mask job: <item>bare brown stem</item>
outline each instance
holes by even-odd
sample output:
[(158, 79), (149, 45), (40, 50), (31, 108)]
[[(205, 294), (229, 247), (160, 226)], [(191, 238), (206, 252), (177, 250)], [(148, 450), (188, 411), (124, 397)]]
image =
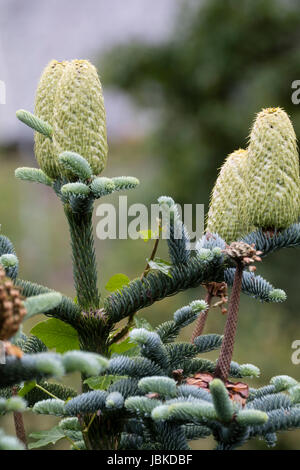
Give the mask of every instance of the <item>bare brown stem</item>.
[[(24, 423), (23, 416), (21, 412), (16, 412), (16, 410), (13, 414), (14, 420), (15, 430), (17, 438), (23, 443), (26, 449), (27, 449), (27, 441)], [(17, 395), (17, 389), (13, 387), (13, 395)]]
[[(149, 261), (152, 261), (154, 260), (158, 247), (160, 238), (157, 238), (154, 245), (151, 255), (149, 259)], [(149, 263), (150, 262), (148, 262), (146, 266), (142, 275), (141, 276), (141, 281), (145, 277), (150, 268)]]
[(230, 370), (230, 366), (233, 354), (235, 338), (237, 328), (239, 305), (242, 282), (244, 265), (238, 261), (236, 269), (233, 286), (228, 309), (228, 314), (224, 333), (224, 337), (214, 376), (226, 382)]

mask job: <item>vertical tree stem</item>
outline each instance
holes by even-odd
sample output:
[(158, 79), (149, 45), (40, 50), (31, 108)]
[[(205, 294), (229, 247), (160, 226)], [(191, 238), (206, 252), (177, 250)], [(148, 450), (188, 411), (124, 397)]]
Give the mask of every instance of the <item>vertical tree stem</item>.
[[(13, 414), (15, 428), (16, 436), (24, 445), (27, 450), (27, 441), (24, 423), (23, 416), (21, 412), (16, 412), (16, 410)], [(15, 387), (12, 389), (13, 395), (17, 395), (17, 391)]]
[(23, 416), (21, 412), (15, 412), (13, 413), (15, 429), (17, 438), (24, 444), (26, 449), (27, 449), (27, 442), (25, 429), (24, 424)]
[(223, 340), (219, 358), (218, 359), (214, 376), (226, 382), (230, 370), (230, 366), (233, 354), (235, 338), (237, 327), (240, 296), (243, 276), (243, 266), (241, 262), (238, 262), (237, 265), (234, 280), (228, 311)]
[(194, 343), (195, 338), (203, 334), (204, 329), (208, 315), (211, 303), (213, 296), (210, 292), (207, 292), (205, 299), (206, 303), (208, 304), (208, 308), (203, 312), (202, 311), (197, 319), (196, 324), (191, 337), (191, 343)]
[(97, 273), (92, 221), (92, 209), (86, 211), (81, 213), (74, 213), (68, 205), (65, 205), (64, 208), (69, 224), (71, 240), (73, 268), (73, 273), (78, 303), (83, 310), (87, 311), (99, 308), (100, 297), (97, 285)]
[[(107, 340), (109, 333), (109, 329), (101, 318), (99, 311), (100, 297), (97, 285), (97, 273), (92, 220), (92, 207), (87, 207), (82, 211), (77, 213), (73, 212), (67, 203), (64, 208), (69, 225), (71, 240), (74, 282), (79, 305), (85, 313), (82, 317), (82, 328), (79, 332), (80, 348), (86, 350), (103, 354), (107, 353)], [(122, 427), (118, 419), (113, 426), (109, 419), (105, 419), (101, 416), (91, 422), (87, 430), (83, 433), (85, 442), (88, 449), (98, 450), (115, 450)], [(88, 390), (87, 386), (83, 384), (83, 390)], [(84, 427), (89, 424), (84, 422)], [(84, 375), (81, 380), (84, 381)]]

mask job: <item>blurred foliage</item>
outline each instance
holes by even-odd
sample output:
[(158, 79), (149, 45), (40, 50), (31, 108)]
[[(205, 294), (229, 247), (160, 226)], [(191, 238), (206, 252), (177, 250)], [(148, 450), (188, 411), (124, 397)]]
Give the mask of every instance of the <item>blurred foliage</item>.
[[(300, 112), (291, 100), (293, 80), (300, 79), (297, 75), (300, 65), (300, 2), (284, 0), (204, 0), (200, 2), (187, 0), (178, 13), (177, 21), (169, 38), (163, 42), (154, 44), (133, 42), (116, 46), (108, 52), (101, 62), (101, 71), (105, 88), (110, 87), (120, 89), (129, 95), (141, 111), (148, 110), (153, 114), (152, 125), (143, 146), (144, 162), (151, 156), (151, 167), (160, 169), (155, 178), (155, 190), (171, 196), (179, 203), (204, 203), (207, 211), (210, 193), (217, 175), (217, 171), (227, 154), (240, 147), (246, 147), (250, 128), (255, 115), (261, 108), (277, 106), (283, 107), (291, 117), (297, 135), (300, 136)], [(299, 336), (299, 253), (285, 250), (270, 256), (259, 268), (259, 272), (276, 286), (285, 289), (288, 294), (288, 301), (282, 305), (271, 306), (258, 304), (249, 299), (242, 298), (239, 333), (235, 351), (235, 358), (242, 362), (250, 361), (262, 368), (261, 384), (274, 374), (280, 373), (287, 368), (292, 376), (299, 377), (299, 367), (291, 363), (291, 342)], [(299, 449), (299, 431), (292, 435), (282, 434), (277, 449)], [(208, 331), (221, 332), (223, 323), (219, 316), (212, 313), (209, 320)], [(262, 443), (250, 444), (245, 448), (262, 448)]]
[[(297, 73), (300, 66), (300, 2), (283, 0), (242, 0), (238, 2), (231, 0), (205, 0), (201, 2), (186, 1), (180, 10), (172, 34), (165, 42), (153, 45), (137, 42), (115, 46), (101, 63), (104, 86), (116, 87), (127, 92), (139, 107), (153, 110), (156, 114), (155, 124), (144, 147), (145, 154), (150, 151), (160, 169), (155, 186), (163, 188), (163, 192), (171, 196), (179, 203), (204, 203), (207, 210), (210, 193), (217, 175), (217, 171), (227, 154), (238, 148), (247, 146), (247, 137), (255, 114), (262, 108), (272, 106), (281, 106), (290, 114), (297, 135), (300, 136), (300, 114), (298, 108), (291, 102), (292, 82), (298, 78)], [(294, 315), (298, 302), (297, 287), (298, 283), (297, 276), (286, 278), (283, 273), (299, 271), (298, 263), (293, 253), (282, 252), (274, 256), (275, 261), (262, 268), (263, 272), (282, 288), (287, 287), (290, 298), (289, 311)]]
[(107, 54), (102, 66), (104, 85), (116, 86), (128, 92), (139, 106), (154, 109), (157, 113), (157, 124), (151, 139), (152, 149), (164, 170), (162, 174), (165, 190), (181, 203), (195, 201), (207, 204), (209, 191), (216, 177), (216, 171), (227, 154), (240, 147), (246, 146), (246, 140), (253, 117), (262, 107), (281, 106), (291, 115), (296, 131), (300, 135), (300, 114), (291, 102), (291, 82), (296, 79), (300, 64), (300, 3), (284, 0), (210, 0), (195, 2), (188, 0), (180, 12), (171, 37), (163, 43), (154, 45), (136, 42), (116, 47)]

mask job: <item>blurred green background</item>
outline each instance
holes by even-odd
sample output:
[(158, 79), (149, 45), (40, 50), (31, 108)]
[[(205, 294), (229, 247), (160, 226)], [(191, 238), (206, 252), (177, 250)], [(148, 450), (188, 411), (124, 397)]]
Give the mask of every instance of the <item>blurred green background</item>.
[[(263, 107), (281, 106), (290, 114), (297, 136), (300, 136), (300, 115), (298, 107), (291, 102), (292, 82), (300, 77), (300, 3), (295, 1), (251, 0), (208, 0), (199, 2), (187, 1), (179, 9), (172, 33), (165, 39), (154, 44), (140, 41), (123, 42), (100, 54), (98, 63), (105, 92), (124, 92), (134, 104), (137, 117), (147, 115), (148, 123), (146, 135), (133, 135), (110, 139), (110, 154), (105, 176), (134, 175), (140, 179), (142, 186), (128, 194), (128, 203), (139, 202), (150, 206), (162, 194), (170, 195), (179, 203), (204, 203), (207, 211), (209, 198), (218, 170), (227, 154), (237, 148), (246, 146), (250, 127), (256, 113)], [(16, 166), (34, 165), (33, 153), (13, 147), (1, 149), (0, 193), (0, 219), (2, 230), (15, 244), (20, 261), (22, 277), (45, 284), (72, 296), (73, 292), (68, 232), (62, 209), (55, 196), (47, 188), (15, 181), (13, 173)], [(286, 291), (289, 299), (283, 304), (262, 304), (248, 297), (242, 296), (238, 334), (234, 359), (241, 363), (252, 362), (262, 370), (261, 378), (254, 383), (263, 386), (273, 375), (288, 374), (299, 380), (300, 365), (293, 365), (291, 361), (293, 340), (300, 339), (299, 316), (299, 251), (283, 250), (265, 259), (257, 272), (266, 277), (273, 285)], [(106, 295), (105, 284), (113, 273), (122, 272), (133, 278), (141, 274), (152, 248), (151, 242), (124, 240), (96, 240), (102, 294)], [(162, 301), (139, 314), (155, 325), (169, 318), (176, 309), (194, 299), (203, 297), (205, 293), (201, 287)], [(300, 449), (300, 431), (280, 434), (277, 449)], [(212, 309), (205, 332), (222, 332), (225, 320), (218, 310)], [(27, 414), (26, 427), (33, 430), (49, 427), (49, 420)], [(265, 443), (252, 440), (244, 449), (266, 449)], [(194, 445), (195, 449), (210, 449), (214, 443), (209, 439)], [(189, 340), (192, 328), (186, 328), (181, 339)], [(161, 242), (159, 255), (166, 257), (166, 245)], [(111, 196), (104, 201), (118, 203), (118, 196)], [(70, 377), (69, 381), (78, 385), (78, 377)], [(10, 418), (6, 418), (7, 428), (12, 430)], [(28, 333), (32, 324), (25, 327)]]

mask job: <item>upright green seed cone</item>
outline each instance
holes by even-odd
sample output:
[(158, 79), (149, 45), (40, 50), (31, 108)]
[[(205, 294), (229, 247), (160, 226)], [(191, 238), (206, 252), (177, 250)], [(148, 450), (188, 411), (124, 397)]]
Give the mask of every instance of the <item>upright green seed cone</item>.
[(47, 66), (43, 74), (37, 91), (35, 112), (37, 116), (51, 124), (53, 130), (52, 141), (38, 134), (35, 138), (36, 143), (35, 148), (37, 160), (44, 172), (53, 179), (62, 176), (70, 179), (74, 178), (71, 173), (59, 166), (58, 157), (64, 150), (78, 153), (88, 161), (95, 175), (100, 175), (106, 164), (108, 148), (107, 142), (105, 110), (101, 84), (95, 67), (89, 62), (85, 60), (74, 60), (70, 62), (60, 62), (53, 61)]
[[(59, 81), (62, 76), (66, 63), (52, 60), (45, 69), (40, 80), (36, 94), (35, 111), (35, 115), (52, 125), (53, 125), (53, 117), (55, 97)], [(59, 176), (60, 172), (55, 155), (52, 140), (37, 132), (35, 134), (35, 152), (38, 163), (42, 170), (51, 178), (55, 178)]]
[(225, 161), (222, 167), (212, 192), (210, 206), (208, 214), (206, 232), (217, 233), (228, 243), (238, 239), (243, 235), (251, 230), (247, 222), (241, 221), (241, 206), (245, 203), (246, 193), (244, 181), (244, 174), (246, 170), (247, 160), (247, 150), (239, 149), (230, 154)]
[(255, 226), (265, 230), (272, 229), (284, 229), (297, 220), (299, 213), (299, 158), (297, 149), (296, 136), (290, 119), (284, 110), (280, 108), (268, 108), (261, 111), (257, 116), (251, 132), (248, 150), (248, 163), (245, 175), (245, 181), (248, 193), (247, 200), (243, 214), (243, 219)]
[(87, 61), (75, 60), (68, 63), (60, 80), (55, 99), (54, 114), (54, 125), (53, 142), (56, 154), (57, 155), (64, 151), (69, 151), (76, 152), (87, 159), (95, 175), (100, 175), (106, 164), (108, 148), (107, 143), (105, 110), (101, 84), (95, 67)]

